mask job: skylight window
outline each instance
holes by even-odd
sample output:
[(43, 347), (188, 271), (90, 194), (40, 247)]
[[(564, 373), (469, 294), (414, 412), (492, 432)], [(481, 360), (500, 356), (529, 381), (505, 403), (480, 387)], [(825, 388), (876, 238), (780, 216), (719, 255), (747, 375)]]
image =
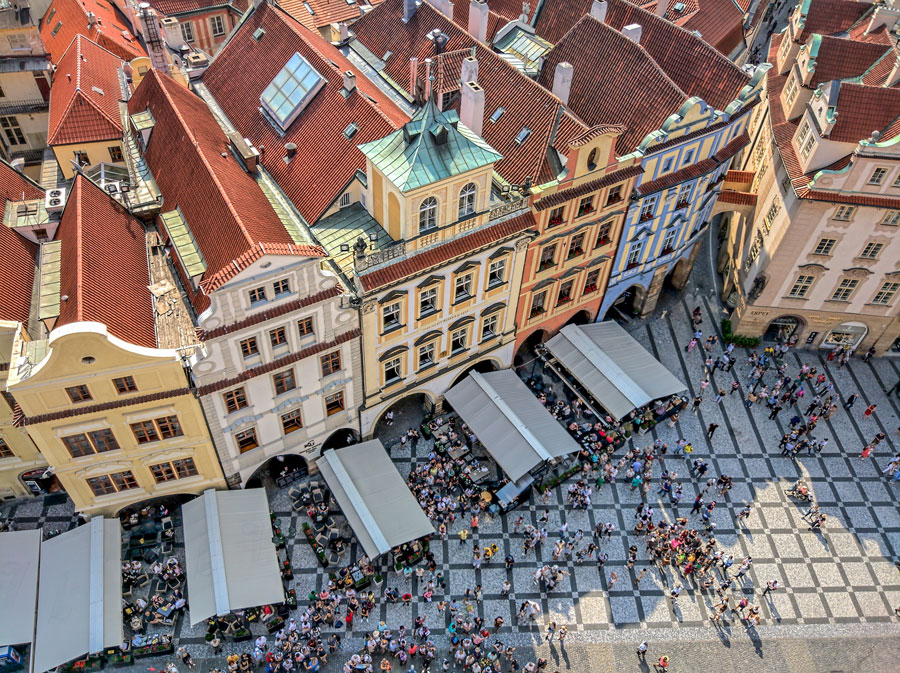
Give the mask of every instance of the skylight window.
[(351, 122), (343, 131), (344, 136), (349, 140), (356, 134), (359, 129), (359, 127), (355, 122)]
[(307, 11), (308, 11), (310, 15), (314, 15), (315, 13), (308, 2), (304, 2), (302, 3), (304, 7)]
[(496, 123), (500, 118), (504, 114), (505, 110), (503, 107), (498, 107), (492, 114), (489, 119), (491, 123)]
[(261, 27), (255, 30), (252, 36), (255, 41), (259, 42), (261, 38), (265, 35), (265, 29)]
[(61, 28), (62, 26), (62, 21), (58, 22), (54, 28), (51, 32), (51, 37), (55, 37)]
[(266, 111), (272, 116), (282, 131), (286, 130), (326, 82), (323, 78), (299, 53), (295, 53), (267, 88), (262, 93), (261, 102)]
[(523, 144), (531, 134), (533, 132), (527, 127), (523, 127), (523, 128), (518, 135), (514, 141), (518, 144)]

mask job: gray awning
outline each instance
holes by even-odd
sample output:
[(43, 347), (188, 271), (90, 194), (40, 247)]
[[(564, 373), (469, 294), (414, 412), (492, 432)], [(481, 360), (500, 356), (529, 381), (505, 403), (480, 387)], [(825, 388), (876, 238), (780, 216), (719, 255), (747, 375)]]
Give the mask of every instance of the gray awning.
[(433, 525), (422, 510), (381, 443), (377, 439), (335, 450), (326, 450), (316, 463), (366, 554), (372, 559), (400, 545), (434, 533)]
[(472, 372), (461, 382), (446, 392), (445, 396), (453, 408), (472, 429), (480, 441), (511, 480), (517, 481), (532, 469), (548, 460), (576, 452), (581, 448), (513, 371), (508, 369), (484, 374)]
[(206, 490), (201, 497), (182, 505), (190, 618), (191, 626), (213, 615), (223, 615), (235, 610), (284, 601), (284, 591), (273, 536), (268, 501), (263, 488), (226, 491)]
[(30, 643), (34, 640), (39, 561), (42, 533), (40, 529), (0, 533), (0, 646)]
[(578, 382), (616, 419), (621, 419), (634, 409), (657, 399), (684, 391), (687, 387), (682, 383), (619, 325), (612, 320), (588, 325), (568, 325), (546, 343), (547, 349)]
[(42, 673), (79, 657), (121, 644), (123, 638), (121, 578), (121, 553), (122, 535), (119, 520), (94, 517), (90, 522), (42, 543), (39, 582), (38, 616), (33, 662), (33, 673)]

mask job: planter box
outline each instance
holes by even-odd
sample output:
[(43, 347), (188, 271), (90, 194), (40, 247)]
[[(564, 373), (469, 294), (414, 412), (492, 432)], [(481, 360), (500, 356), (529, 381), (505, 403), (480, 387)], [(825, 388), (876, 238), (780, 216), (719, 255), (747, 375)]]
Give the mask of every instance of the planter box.
[(150, 645), (138, 648), (134, 648), (132, 652), (134, 658), (141, 658), (174, 653), (174, 646), (170, 643), (168, 644), (160, 644)]

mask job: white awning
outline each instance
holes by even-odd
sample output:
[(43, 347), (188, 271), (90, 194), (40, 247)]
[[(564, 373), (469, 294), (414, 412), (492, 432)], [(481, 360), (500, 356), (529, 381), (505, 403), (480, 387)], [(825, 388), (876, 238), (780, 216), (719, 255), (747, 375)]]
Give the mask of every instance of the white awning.
[(33, 673), (42, 673), (79, 657), (121, 644), (123, 636), (121, 577), (121, 556), (122, 534), (119, 520), (94, 516), (90, 522), (42, 543), (39, 582), (38, 616), (33, 662)]
[(284, 590), (273, 537), (268, 501), (263, 488), (225, 491), (207, 490), (202, 496), (182, 505), (186, 568), (191, 626), (214, 615), (223, 615), (235, 610), (284, 601)]
[(336, 450), (327, 450), (317, 461), (317, 465), (367, 555), (372, 559), (400, 545), (434, 533), (433, 525), (422, 510), (381, 443), (377, 439)]
[(577, 452), (580, 448), (573, 438), (541, 403), (527, 386), (512, 370), (507, 369), (483, 374), (472, 372), (461, 382), (446, 392), (445, 396), (453, 408), (470, 427), (488, 452), (513, 481), (517, 481), (532, 469), (548, 460)]
[(39, 562), (42, 534), (41, 529), (33, 529), (0, 533), (0, 646), (14, 645), (32, 643), (34, 639)]
[(654, 400), (684, 391), (687, 387), (682, 383), (619, 325), (614, 320), (585, 325), (568, 325), (546, 343), (547, 349), (580, 384), (616, 419), (621, 419), (633, 410)]

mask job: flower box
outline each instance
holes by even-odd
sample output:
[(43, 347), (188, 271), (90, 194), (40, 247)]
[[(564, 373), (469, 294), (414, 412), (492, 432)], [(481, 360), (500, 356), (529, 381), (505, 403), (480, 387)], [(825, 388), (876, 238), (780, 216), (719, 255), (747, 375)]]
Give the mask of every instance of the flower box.
[(554, 217), (549, 219), (548, 224), (549, 227), (553, 227), (562, 224), (564, 218), (560, 217)]

